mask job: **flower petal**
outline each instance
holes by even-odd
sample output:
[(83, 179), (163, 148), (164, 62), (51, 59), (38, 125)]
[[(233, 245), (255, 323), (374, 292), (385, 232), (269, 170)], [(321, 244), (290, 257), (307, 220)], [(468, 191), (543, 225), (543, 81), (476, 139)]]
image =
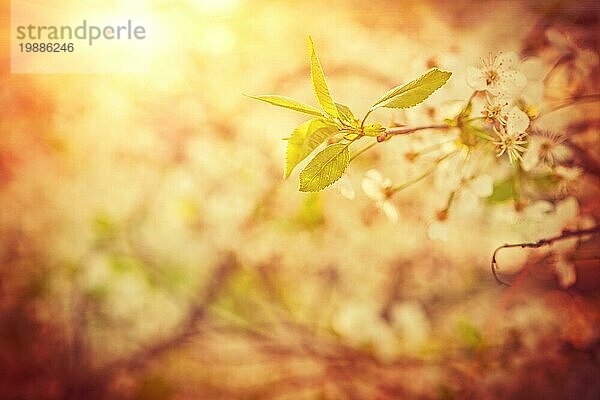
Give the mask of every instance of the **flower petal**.
[(522, 168), (526, 171), (530, 171), (538, 165), (540, 160), (539, 153), (539, 147), (538, 142), (531, 140), (527, 151), (524, 155), (523, 160), (521, 164)]
[(527, 79), (523, 73), (517, 70), (511, 70), (507, 71), (500, 72), (500, 79), (498, 83), (498, 94), (514, 95), (520, 92), (527, 84)]
[(567, 225), (567, 224), (575, 219), (579, 214), (579, 206), (578, 202), (576, 198), (571, 196), (560, 202), (556, 206), (556, 215), (563, 225)]
[(544, 96), (545, 87), (542, 81), (529, 81), (528, 82), (524, 89), (523, 88), (522, 96), (528, 106), (535, 106), (539, 107), (543, 100)]
[(384, 199), (384, 195), (381, 186), (373, 180), (368, 178), (364, 178), (361, 183), (362, 190), (367, 196), (373, 200), (377, 201), (381, 201)]
[(514, 69), (517, 65), (519, 61), (519, 55), (514, 52), (511, 51), (507, 52), (503, 52), (499, 53), (495, 60), (493, 65), (496, 69), (500, 71), (505, 70), (503, 71)]
[(375, 183), (380, 186), (383, 184), (384, 179), (380, 172), (378, 170), (374, 169), (370, 169), (365, 173), (365, 177), (372, 180)]
[(471, 180), (469, 187), (478, 197), (482, 198), (489, 197), (493, 192), (493, 178), (489, 175), (481, 175)]
[(485, 76), (485, 72), (480, 69), (473, 67), (469, 66), (467, 69), (467, 83), (472, 89), (480, 91), (485, 90), (487, 86)]
[(399, 219), (398, 211), (391, 201), (382, 201), (379, 205), (379, 206), (384, 213), (392, 223), (397, 223)]
[(541, 81), (541, 80), (545, 74), (545, 67), (544, 63), (540, 58), (536, 57), (531, 57), (524, 60), (521, 64), (519, 68), (523, 73), (529, 81)]
[(582, 171), (579, 167), (565, 167), (561, 165), (560, 165), (555, 168), (555, 173), (559, 175), (562, 178), (568, 181), (571, 181), (576, 179), (581, 175)]
[(567, 288), (573, 285), (576, 281), (576, 272), (575, 268), (573, 264), (564, 259), (564, 257), (559, 257), (555, 265), (555, 270), (559, 283), (562, 288)]
[(447, 224), (437, 221), (430, 223), (427, 231), (428, 237), (432, 240), (436, 240), (444, 242), (448, 240), (448, 229)]
[(530, 121), (526, 113), (521, 110), (518, 107), (514, 106), (507, 112), (506, 123), (506, 129), (508, 134), (512, 136), (524, 133), (529, 126)]
[(355, 197), (355, 191), (351, 181), (347, 174), (343, 174), (341, 178), (336, 182), (336, 187), (341, 195), (349, 200), (353, 200)]

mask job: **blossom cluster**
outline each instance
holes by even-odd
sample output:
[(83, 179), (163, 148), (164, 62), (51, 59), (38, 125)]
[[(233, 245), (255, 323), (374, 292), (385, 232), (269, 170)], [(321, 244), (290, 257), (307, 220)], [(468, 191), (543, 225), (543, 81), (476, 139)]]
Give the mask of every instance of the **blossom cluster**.
[[(442, 199), (429, 208), (431, 217), (426, 231), (431, 240), (448, 241), (453, 220), (469, 215), (480, 205), (498, 204), (511, 200), (517, 220), (530, 213), (530, 209), (540, 209), (539, 204), (545, 205), (541, 218), (559, 215), (553, 208), (561, 209), (561, 198), (567, 204), (575, 203), (575, 213), (570, 213), (570, 220), (578, 219), (577, 199), (569, 196), (571, 187), (582, 171), (571, 162), (572, 156), (565, 134), (539, 127), (538, 121), (544, 114), (545, 89), (544, 80), (548, 73), (543, 61), (535, 57), (522, 60), (516, 52), (501, 52), (481, 59), (480, 65), (466, 67), (466, 82), (473, 92), (466, 105), (462, 104), (457, 116), (445, 119), (449, 126), (442, 133), (416, 132), (405, 145), (407, 164), (426, 170), (423, 174), (398, 185), (375, 169), (368, 170), (360, 184), (365, 194), (394, 224), (402, 218), (392, 199), (396, 193), (431, 174), (434, 179), (435, 198)], [(555, 269), (561, 286), (570, 286), (576, 281), (573, 266), (566, 262), (566, 251), (557, 251)], [(350, 179), (346, 174), (336, 186), (342, 195), (350, 199), (356, 197)], [(543, 233), (554, 234), (565, 228), (565, 223), (553, 230)], [(572, 243), (568, 250), (575, 248)], [(548, 202), (553, 197), (556, 201)]]

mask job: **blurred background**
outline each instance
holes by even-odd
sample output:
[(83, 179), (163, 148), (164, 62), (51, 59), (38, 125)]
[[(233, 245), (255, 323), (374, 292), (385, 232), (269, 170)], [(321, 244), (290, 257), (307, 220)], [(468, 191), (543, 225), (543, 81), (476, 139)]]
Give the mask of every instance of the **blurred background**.
[[(357, 195), (350, 201), (332, 189), (316, 195), (299, 193), (297, 174), (283, 181), (284, 140), (305, 117), (248, 99), (245, 94), (282, 94), (313, 104), (305, 37), (312, 35), (334, 97), (362, 115), (385, 90), (414, 78), (434, 65), (453, 72), (452, 80), (424, 104), (403, 113), (383, 110), (372, 118), (386, 124), (397, 121), (414, 125), (444, 119), (443, 108), (472, 94), (465, 81), (466, 68), (489, 54), (505, 49), (558, 66), (545, 92), (551, 101), (599, 91), (598, 68), (599, 7), (594, 1), (396, 1), (152, 0), (143, 2), (161, 31), (146, 74), (11, 74), (8, 52), (9, 5), (3, 2), (0, 92), (0, 399), (520, 399), (600, 399), (600, 263), (597, 237), (583, 241), (569, 257), (577, 272), (577, 281), (567, 289), (560, 286), (548, 255), (506, 249), (504, 264), (512, 266), (513, 287), (498, 287), (489, 269), (492, 250), (502, 243), (540, 239), (551, 217), (506, 204), (481, 203), (454, 218), (445, 241), (432, 240), (427, 233), (439, 201), (431, 177), (393, 198), (401, 219), (396, 225), (388, 220), (358, 188), (366, 170), (376, 168), (396, 182), (408, 174), (405, 138), (378, 146), (354, 162), (348, 173)], [(546, 201), (570, 207), (570, 218), (599, 219), (600, 152), (598, 103), (587, 103), (552, 113), (545, 125), (568, 135), (574, 151), (572, 163), (583, 171), (573, 186)]]

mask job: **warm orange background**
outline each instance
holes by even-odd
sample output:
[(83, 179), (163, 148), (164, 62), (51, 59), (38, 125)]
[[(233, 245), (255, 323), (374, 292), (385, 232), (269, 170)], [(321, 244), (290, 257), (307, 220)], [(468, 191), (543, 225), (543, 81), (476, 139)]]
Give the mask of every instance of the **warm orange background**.
[[(433, 211), (422, 208), (434, 201), (429, 179), (395, 199), (402, 221), (391, 225), (363, 194), (349, 202), (331, 190), (316, 198), (297, 192), (297, 174), (283, 182), (284, 140), (304, 117), (249, 100), (241, 94), (285, 94), (312, 104), (305, 37), (312, 34), (334, 96), (361, 115), (383, 91), (417, 76), (434, 64), (454, 73), (452, 80), (429, 103), (434, 108), (469, 96), (464, 70), (492, 51), (511, 50), (534, 56), (544, 46), (543, 30), (553, 25), (573, 34), (585, 47), (598, 49), (598, 5), (593, 2), (483, 1), (374, 1), (158, 0), (145, 2), (164, 33), (152, 51), (148, 74), (10, 74), (7, 48), (9, 17), (8, 0), (1, 3), (0, 125), (0, 399), (331, 399), (594, 398), (598, 394), (599, 284), (597, 241), (585, 245), (578, 267), (578, 284), (569, 291), (559, 289), (553, 274), (517, 250), (513, 258), (529, 268), (510, 289), (498, 287), (489, 274), (489, 255), (498, 244), (535, 238), (535, 229), (526, 237), (517, 229), (491, 226), (487, 212), (458, 221), (450, 242), (431, 242), (425, 233)], [(375, 166), (398, 180), (404, 142), (398, 140), (358, 160), (351, 173), (357, 190), (365, 170)], [(588, 167), (598, 160), (598, 104), (592, 103), (557, 114), (552, 122), (562, 127), (575, 120), (590, 122), (581, 146), (589, 150)], [(574, 193), (586, 213), (597, 216), (598, 178), (592, 170)], [(432, 113), (424, 104), (405, 114), (383, 111), (373, 117), (385, 123), (404, 118), (411, 123), (427, 122)], [(553, 90), (571, 93), (576, 83), (560, 81)], [(597, 67), (586, 89), (598, 92)]]

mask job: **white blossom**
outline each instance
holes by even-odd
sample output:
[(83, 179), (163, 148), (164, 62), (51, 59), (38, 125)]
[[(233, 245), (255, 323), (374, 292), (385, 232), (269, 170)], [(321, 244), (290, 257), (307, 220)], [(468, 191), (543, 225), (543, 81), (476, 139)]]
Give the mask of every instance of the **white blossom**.
[(534, 57), (526, 59), (522, 63), (520, 69), (527, 78), (527, 83), (515, 100), (522, 110), (532, 119), (537, 117), (542, 106), (544, 98), (545, 86), (543, 80), (546, 75), (547, 66), (538, 57)]
[(508, 52), (504, 53), (500, 53), (496, 56), (491, 55), (486, 59), (482, 59), (480, 68), (470, 67), (467, 68), (467, 83), (474, 89), (478, 91), (486, 91), (493, 95), (498, 95), (502, 94), (509, 95), (517, 92), (525, 86), (527, 81), (525, 75), (517, 69), (519, 61), (518, 55), (513, 52)]
[(506, 130), (508, 134), (513, 136), (522, 134), (526, 131), (529, 126), (530, 121), (528, 115), (516, 106), (512, 106), (508, 111), (505, 118), (506, 120)]
[(522, 160), (522, 155), (527, 149), (525, 146), (528, 142), (525, 134), (513, 135), (509, 134), (503, 126), (498, 130), (495, 126), (494, 129), (499, 139), (493, 142), (497, 147), (497, 157), (501, 157), (505, 152), (508, 156), (511, 164)]
[(505, 126), (507, 133), (512, 135), (524, 133), (529, 126), (530, 122), (528, 115), (515, 105), (512, 104), (512, 100), (506, 96), (490, 96), (488, 95), (482, 112), (485, 117), (487, 122), (500, 124)]
[(355, 191), (351, 180), (349, 176), (344, 173), (339, 180), (335, 182), (334, 186), (340, 194), (344, 197), (349, 200), (353, 200), (355, 197)]
[(393, 204), (390, 199), (393, 192), (392, 187), (392, 183), (388, 178), (384, 178), (377, 170), (373, 169), (367, 171), (361, 185), (364, 192), (368, 197), (375, 201), (377, 207), (382, 210), (391, 222), (396, 223), (399, 218), (397, 209)]
[(560, 165), (553, 169), (555, 173), (562, 179), (566, 181), (572, 181), (578, 178), (582, 175), (583, 171), (581, 168), (577, 167), (567, 167)]
[(429, 224), (427, 231), (427, 236), (432, 240), (436, 241), (447, 242), (449, 237), (449, 229), (447, 221), (435, 220)]
[(569, 149), (563, 144), (566, 139), (563, 135), (547, 131), (540, 131), (529, 136), (529, 143), (527, 151), (524, 156), (522, 165), (524, 170), (529, 171), (541, 164), (552, 168), (556, 163), (560, 163), (568, 159), (570, 155)]

